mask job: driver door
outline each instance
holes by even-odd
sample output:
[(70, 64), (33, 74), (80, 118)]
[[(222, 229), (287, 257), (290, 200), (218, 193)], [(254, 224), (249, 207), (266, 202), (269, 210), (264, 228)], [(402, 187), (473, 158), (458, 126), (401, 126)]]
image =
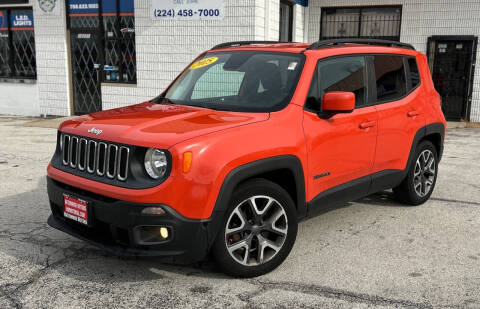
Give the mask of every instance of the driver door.
[[(377, 135), (377, 114), (375, 106), (369, 106), (366, 58), (362, 55), (319, 59), (311, 85), (304, 114), (304, 125), (308, 154), (308, 200), (323, 207), (327, 206), (329, 202), (335, 200), (335, 202), (351, 200), (365, 195), (368, 191), (370, 184), (370, 175), (373, 166)], [(332, 91), (346, 91), (355, 93), (355, 110), (351, 113), (334, 115), (329, 118), (322, 119), (318, 114), (321, 110), (321, 99), (324, 94)]]

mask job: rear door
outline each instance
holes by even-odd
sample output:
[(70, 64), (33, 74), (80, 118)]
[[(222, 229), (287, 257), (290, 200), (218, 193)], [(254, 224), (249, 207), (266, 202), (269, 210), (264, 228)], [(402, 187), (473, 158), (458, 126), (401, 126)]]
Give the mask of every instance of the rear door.
[[(377, 134), (377, 114), (374, 106), (369, 106), (368, 101), (366, 62), (363, 55), (355, 55), (321, 59), (317, 65), (317, 72), (313, 79), (309, 94), (309, 98), (317, 97), (316, 107), (308, 103), (313, 101), (308, 99), (304, 117), (304, 129), (306, 138), (308, 154), (309, 184), (309, 200), (329, 189), (342, 185), (336, 189), (344, 192), (343, 196), (348, 200), (367, 193), (370, 182), (370, 178), (359, 179), (370, 174), (373, 164)], [(356, 106), (354, 112), (347, 114), (337, 114), (327, 119), (320, 118), (317, 113), (320, 109), (322, 96), (326, 93), (332, 91), (343, 91), (354, 92), (356, 97)]]
[(382, 172), (386, 178), (375, 181), (372, 191), (376, 190), (377, 186), (387, 186), (386, 182), (391, 181), (395, 183), (398, 179), (393, 176), (398, 175), (400, 171), (405, 169), (415, 134), (420, 128), (425, 126), (424, 101), (421, 94), (422, 88), (416, 58), (408, 56), (386, 54), (368, 57), (373, 70), (373, 92), (376, 92), (376, 106), (378, 113), (378, 134), (377, 147), (373, 172)]

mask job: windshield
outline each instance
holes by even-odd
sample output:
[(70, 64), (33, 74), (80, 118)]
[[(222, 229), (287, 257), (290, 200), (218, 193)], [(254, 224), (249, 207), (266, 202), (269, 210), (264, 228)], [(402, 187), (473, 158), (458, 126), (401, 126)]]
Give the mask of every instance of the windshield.
[(164, 98), (168, 103), (203, 107), (220, 110), (251, 112), (270, 112), (279, 110), (286, 106), (293, 95), (303, 64), (304, 56), (300, 54), (277, 53), (253, 51), (234, 51), (232, 52), (209, 53), (195, 62), (183, 72), (160, 99)]

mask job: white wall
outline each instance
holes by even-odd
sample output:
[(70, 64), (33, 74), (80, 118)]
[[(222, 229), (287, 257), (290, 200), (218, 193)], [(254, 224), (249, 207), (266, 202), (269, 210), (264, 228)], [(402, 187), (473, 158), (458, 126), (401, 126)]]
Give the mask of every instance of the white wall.
[(40, 109), (38, 101), (38, 91), (36, 82), (28, 84), (13, 82), (5, 82), (0, 80), (0, 114), (30, 116), (40, 116)]
[[(401, 41), (408, 43), (413, 44), (417, 50), (425, 53), (427, 48), (427, 38), (434, 35), (471, 35), (480, 36), (480, 0), (474, 0), (391, 0), (310, 0), (308, 12), (308, 40), (312, 42), (319, 40), (320, 26), (321, 7), (389, 5), (402, 5)], [(471, 122), (480, 122), (480, 46), (477, 50), (477, 59), (472, 99), (471, 116)]]
[(70, 65), (67, 60), (66, 22), (65, 1), (61, 0), (56, 0), (60, 10), (59, 16), (49, 15), (40, 15), (35, 6), (33, 6), (34, 13), (36, 52), (37, 74), (38, 93), (40, 109), (41, 114), (67, 116), (71, 114), (70, 107), (71, 105), (69, 95), (70, 84), (68, 81), (68, 69)]
[(294, 8), (293, 29), (293, 41), (296, 42), (304, 42), (305, 40), (304, 34), (305, 18), (305, 7), (304, 7), (300, 5), (295, 5)]

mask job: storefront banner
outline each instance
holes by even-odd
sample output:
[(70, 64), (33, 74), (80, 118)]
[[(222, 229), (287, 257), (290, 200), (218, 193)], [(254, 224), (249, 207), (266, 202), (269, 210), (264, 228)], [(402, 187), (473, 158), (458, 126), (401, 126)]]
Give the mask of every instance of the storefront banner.
[(119, 5), (119, 12), (122, 13), (134, 13), (134, 0), (120, 0)]
[(155, 20), (219, 20), (224, 18), (225, 14), (224, 0), (151, 0), (151, 17)]
[(37, 8), (36, 13), (37, 11), (39, 15), (43, 15), (58, 16), (60, 15), (60, 8), (59, 10), (60, 4), (58, 3), (62, 0), (35, 0)]
[(31, 10), (29, 12), (25, 12), (25, 11), (18, 13), (14, 13), (14, 10), (10, 15), (10, 29), (13, 30), (33, 30), (34, 25), (33, 18), (33, 14)]
[[(134, 13), (134, 0), (120, 0), (118, 4), (119, 4), (119, 10), (118, 8), (119, 13)], [(108, 0), (102, 0), (102, 4), (101, 9), (102, 9), (102, 13), (116, 13), (117, 11), (117, 5), (116, 1)]]
[(69, 14), (94, 14), (98, 13), (99, 9), (98, 0), (69, 0), (68, 3), (68, 10)]

